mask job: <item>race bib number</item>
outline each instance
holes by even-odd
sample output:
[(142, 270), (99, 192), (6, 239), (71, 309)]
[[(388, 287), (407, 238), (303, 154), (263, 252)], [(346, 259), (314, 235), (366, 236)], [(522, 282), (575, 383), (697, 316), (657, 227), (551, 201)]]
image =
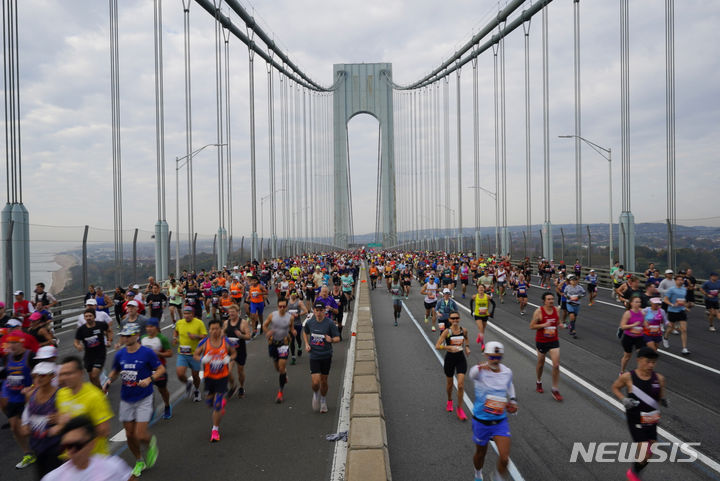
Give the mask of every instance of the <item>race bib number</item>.
[(121, 378), (123, 385), (130, 387), (135, 387), (137, 384), (137, 371), (133, 370), (122, 370), (121, 373)]
[(179, 348), (179, 353), (182, 354), (188, 355), (191, 354), (192, 350), (191, 346), (185, 345), (181, 345)]
[(398, 288), (392, 288), (391, 291), (392, 294), (397, 296), (398, 295), (400, 294), (400, 289)]
[(428, 298), (431, 299), (435, 299), (436, 297), (435, 293), (433, 292), (432, 292), (428, 294)]
[(490, 414), (497, 415), (501, 415), (504, 413), (505, 409), (507, 403), (506, 398), (501, 397), (492, 395), (487, 395), (483, 408), (484, 411)]
[(661, 330), (659, 325), (649, 325), (647, 330), (650, 335), (659, 335)]
[(445, 329), (445, 322), (439, 321), (438, 322), (438, 327), (441, 331)]
[(214, 356), (212, 360), (210, 362), (210, 371), (213, 373), (218, 373), (223, 369), (224, 365), (222, 358), (218, 357), (219, 356)]
[(575, 295), (574, 295), (570, 297), (570, 301), (573, 302), (577, 302), (579, 298), (579, 296)]
[(640, 412), (641, 418), (641, 424), (646, 425), (653, 425), (658, 423), (660, 419), (660, 411), (656, 410), (648, 412)]
[(488, 308), (486, 307), (478, 307), (478, 314), (482, 316), (485, 315), (487, 315), (488, 311)]
[(710, 290), (709, 293), (710, 297), (714, 297), (712, 298), (718, 297), (718, 290)]
[(318, 334), (314, 333), (312, 334), (311, 335), (311, 345), (318, 346), (320, 347), (325, 345), (325, 335), (323, 334)]
[(8, 375), (6, 381), (6, 386), (10, 389), (18, 391), (22, 389), (24, 378), (24, 376), (20, 375)]
[(239, 345), (239, 338), (235, 337), (228, 337), (227, 339), (231, 347), (235, 348), (236, 347)]
[(450, 336), (450, 345), (455, 346), (461, 347), (463, 345), (464, 341), (464, 336)]
[(643, 329), (642, 326), (638, 325), (636, 325), (631, 328), (631, 332), (635, 334), (642, 334)]
[(278, 352), (278, 357), (281, 358), (286, 358), (288, 357), (289, 347), (288, 345), (281, 345), (283, 346), (278, 346), (277, 350)]
[(546, 337), (551, 338), (556, 336), (557, 331), (557, 327), (555, 326), (550, 326), (543, 328), (543, 332), (545, 338)]
[(520, 294), (524, 294), (526, 293), (526, 289), (524, 288), (518, 288), (518, 293)]

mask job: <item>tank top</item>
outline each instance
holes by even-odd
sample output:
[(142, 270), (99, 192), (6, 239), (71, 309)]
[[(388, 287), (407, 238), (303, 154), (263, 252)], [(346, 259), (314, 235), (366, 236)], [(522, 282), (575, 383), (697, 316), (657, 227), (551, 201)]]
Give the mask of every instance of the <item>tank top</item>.
[(220, 346), (216, 348), (212, 347), (210, 338), (208, 338), (204, 345), (203, 358), (206, 354), (211, 356), (210, 362), (204, 364), (204, 378), (219, 379), (229, 376), (229, 372), (228, 365), (223, 363), (224, 356), (229, 355), (225, 337), (223, 337)]
[(432, 282), (433, 283), (427, 283), (426, 286), (426, 291), (425, 302), (429, 303), (433, 303), (437, 301), (437, 294), (438, 286), (436, 283)]
[(263, 302), (262, 288), (258, 283), (258, 285), (249, 287), (249, 291), (250, 297), (250, 301), (254, 303), (259, 303)]
[(106, 302), (104, 294), (103, 296), (96, 296), (95, 298), (97, 305), (96, 311), (100, 311), (109, 314), (109, 307)]
[(628, 421), (632, 424), (639, 424), (643, 426), (651, 426), (657, 424), (660, 418), (660, 413), (658, 403), (660, 396), (660, 383), (657, 375), (654, 371), (649, 380), (641, 380), (634, 369), (631, 372), (632, 390), (627, 396), (637, 400), (641, 403), (636, 407), (626, 410)]
[(288, 313), (295, 316), (294, 321), (295, 324), (301, 324), (302, 322), (300, 318), (300, 302), (299, 300), (295, 302), (289, 302), (288, 305)]
[(664, 319), (663, 316), (663, 311), (660, 309), (654, 311), (650, 308), (646, 308), (643, 312), (644, 312), (644, 319), (648, 325), (644, 329), (644, 334), (648, 336), (655, 337), (662, 335), (662, 327)]
[(520, 295), (526, 295), (527, 293), (527, 284), (523, 282), (521, 282), (517, 284), (517, 293)]
[(272, 332), (272, 340), (276, 342), (281, 342), (288, 336), (292, 320), (292, 316), (288, 313), (284, 315), (280, 315), (279, 311), (272, 312), (269, 328)]
[(46, 402), (40, 403), (37, 399), (37, 391), (33, 392), (28, 402), (27, 407), (29, 418), (28, 423), (31, 427), (30, 444), (34, 451), (41, 453), (46, 451), (59, 443), (61, 435), (48, 436), (49, 429), (55, 425), (50, 422), (50, 415), (57, 413), (56, 402), (57, 389)]
[(242, 286), (243, 285), (238, 282), (233, 282), (230, 287), (230, 293), (231, 297), (236, 298), (241, 298), (243, 294), (243, 290)]
[(477, 317), (487, 317), (489, 314), (489, 297), (484, 293), (482, 298), (478, 295), (475, 296), (473, 315)]
[(630, 318), (627, 325), (633, 326), (629, 329), (624, 330), (625, 335), (632, 337), (639, 337), (643, 335), (643, 327), (644, 315), (642, 311), (635, 312), (631, 310), (630, 313)]
[[(457, 334), (454, 333), (450, 327), (448, 336), (445, 339), (445, 346), (453, 346), (462, 347), (464, 343), (464, 329), (460, 325), (460, 332)], [(465, 352), (461, 351), (456, 352), (446, 351), (446, 357), (456, 355), (463, 356)]]
[(536, 330), (536, 342), (541, 343), (553, 342), (558, 341), (558, 333), (557, 331), (559, 320), (557, 309), (553, 306), (551, 315), (547, 313), (544, 307), (540, 308), (543, 324), (550, 322), (552, 325)]
[(236, 331), (240, 330), (242, 320), (238, 318), (238, 322), (236, 325), (232, 325), (232, 323), (228, 321), (228, 325), (224, 333), (231, 347), (237, 348), (241, 341)]
[(390, 292), (392, 296), (392, 300), (398, 300), (402, 298), (402, 291), (401, 286), (399, 282), (397, 284), (393, 282), (391, 285)]

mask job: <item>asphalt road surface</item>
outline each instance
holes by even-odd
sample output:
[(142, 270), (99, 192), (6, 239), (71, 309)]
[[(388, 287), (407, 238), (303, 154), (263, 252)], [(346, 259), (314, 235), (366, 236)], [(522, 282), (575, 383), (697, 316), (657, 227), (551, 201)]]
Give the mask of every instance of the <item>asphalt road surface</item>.
[[(615, 333), (624, 309), (611, 299), (607, 290), (601, 290), (599, 300), (593, 307), (583, 304), (577, 323), (578, 340), (571, 339), (566, 330), (561, 330), (561, 366), (571, 372), (561, 374), (560, 389), (565, 401), (558, 403), (550, 396), (551, 374), (548, 365), (543, 377), (545, 394), (535, 393), (535, 365), (534, 332), (529, 329), (530, 318), (536, 307), (529, 305), (525, 316), (520, 316), (518, 305), (512, 295), (507, 295), (503, 304), (499, 303), (485, 340), (500, 340), (506, 348), (503, 363), (513, 370), (519, 405), (519, 414), (510, 418), (512, 441), (511, 460), (517, 469), (516, 478), (528, 480), (566, 479), (624, 479), (629, 462), (584, 462), (582, 457), (570, 463), (574, 443), (626, 442), (631, 441), (623, 412), (612, 404), (611, 384), (618, 376), (622, 349)], [(393, 327), (391, 299), (384, 286), (370, 292), (388, 436), (392, 474), (395, 481), (426, 479), (473, 479), (472, 455), (474, 451), (470, 422), (460, 422), (455, 415), (445, 411), (445, 377), (434, 344), (439, 334), (431, 332), (430, 324), (424, 324), (424, 306), (415, 281), (397, 327)], [(690, 463), (652, 463), (643, 472), (643, 479), (684, 480), (720, 479), (718, 460), (720, 456), (720, 410), (716, 401), (720, 395), (720, 360), (717, 355), (720, 337), (708, 331), (702, 308), (695, 308), (690, 315), (688, 346), (692, 353), (688, 358), (680, 356), (680, 336), (671, 336), (670, 354), (662, 354), (656, 369), (667, 377), (667, 398), (671, 407), (663, 409), (660, 425), (669, 435), (660, 437), (663, 442), (674, 436), (682, 441), (700, 443), (697, 449), (707, 457), (707, 464), (697, 460)], [(470, 288), (466, 300), (457, 291), (455, 300), (461, 305), (461, 325), (467, 328), (472, 345), (469, 366), (484, 359), (475, 341), (477, 329), (468, 309)], [(484, 470), (487, 480), (498, 458), (489, 448)], [(537, 305), (544, 289), (532, 287), (529, 294), (530, 302)], [(467, 380), (465, 388), (468, 405), (474, 396), (472, 382)], [(634, 358), (628, 367), (635, 368)]]

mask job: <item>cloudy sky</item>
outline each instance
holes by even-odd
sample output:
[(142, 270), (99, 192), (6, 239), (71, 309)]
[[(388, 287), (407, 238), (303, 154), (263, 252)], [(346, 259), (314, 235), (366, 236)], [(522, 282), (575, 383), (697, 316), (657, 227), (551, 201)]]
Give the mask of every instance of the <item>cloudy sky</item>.
[[(20, 5), (22, 144), (25, 201), (33, 224), (65, 227), (45, 230), (45, 235), (74, 236), (85, 223), (97, 228), (95, 236), (111, 239), (112, 217), (112, 166), (110, 122), (110, 70), (107, 2), (98, 0), (21, 0)], [(494, 15), (499, 2), (486, 0), (408, 1), (255, 0), (254, 4), (242, 1), (297, 64), (322, 85), (332, 83), (332, 63), (392, 62), (395, 82), (406, 85), (438, 65)], [(684, 0), (676, 8), (677, 217), (693, 224), (720, 225), (715, 199), (717, 194), (717, 153), (720, 149), (720, 57), (716, 54), (720, 39), (720, 3)], [(119, 21), (124, 225), (150, 231), (156, 220), (153, 13), (151, 0), (121, 0)], [(639, 223), (665, 219), (665, 102), (664, 0), (635, 0), (631, 2), (630, 102), (632, 178), (632, 209)], [(582, 135), (613, 150), (615, 218), (620, 210), (620, 53), (618, 1), (581, 1), (582, 103)], [(550, 144), (552, 181), (552, 222), (574, 222), (574, 153), (572, 141), (556, 138), (573, 132), (573, 97), (572, 2), (556, 0), (549, 6), (550, 44)], [(164, 1), (164, 43), (168, 221), (175, 232), (174, 158), (185, 154), (182, 1)], [(509, 225), (525, 222), (523, 36), (518, 29), (506, 40), (508, 181)], [(235, 236), (249, 234), (249, 145), (247, 49), (239, 40), (231, 40), (231, 98)], [(194, 146), (215, 142), (214, 43), (213, 19), (197, 5), (191, 6)], [(349, 124), (356, 234), (373, 230), (377, 160), (377, 121), (366, 115), (355, 117)], [(543, 221), (540, 16), (530, 24), (533, 191), (533, 222)], [(494, 190), (492, 54), (488, 52), (479, 58), (480, 148), (484, 187)], [(217, 228), (216, 153), (209, 148), (195, 158), (196, 231), (211, 236)], [(583, 148), (584, 222), (607, 222), (607, 163), (592, 150)], [(258, 198), (268, 193), (267, 78), (263, 61), (255, 67), (258, 181)], [(462, 169), (472, 180), (472, 78), (470, 64), (462, 71)], [(463, 224), (473, 223), (472, 190), (464, 188)], [(451, 159), (456, 159), (454, 78), (451, 91)], [(483, 224), (495, 221), (490, 197), (483, 196)]]

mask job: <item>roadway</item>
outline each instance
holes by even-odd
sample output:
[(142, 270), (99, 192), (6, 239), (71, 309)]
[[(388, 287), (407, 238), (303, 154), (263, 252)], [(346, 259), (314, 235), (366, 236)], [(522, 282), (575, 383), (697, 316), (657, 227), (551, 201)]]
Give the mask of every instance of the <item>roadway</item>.
[[(608, 290), (600, 290), (600, 301), (592, 307), (583, 306), (577, 324), (578, 340), (572, 339), (564, 329), (561, 333), (561, 366), (568, 371), (561, 373), (560, 390), (565, 399), (561, 405), (550, 396), (551, 375), (549, 365), (543, 377), (545, 394), (535, 393), (535, 372), (534, 332), (527, 327), (535, 307), (529, 305), (525, 316), (520, 316), (518, 305), (510, 294), (497, 309), (485, 339), (502, 341), (506, 350), (503, 362), (512, 369), (520, 407), (518, 415), (510, 418), (513, 440), (511, 459), (522, 478), (528, 480), (559, 479), (623, 479), (628, 463), (569, 462), (574, 442), (595, 442), (630, 441), (624, 415), (615, 402), (609, 387), (618, 375), (622, 349), (615, 334), (623, 308), (609, 298)], [(437, 337), (423, 321), (424, 309), (417, 282), (413, 283), (412, 294), (405, 302), (398, 328), (393, 326), (391, 300), (384, 286), (370, 292), (393, 480), (432, 479), (471, 479), (473, 448), (470, 422), (460, 422), (455, 415), (445, 412), (445, 379), (434, 343)], [(669, 353), (661, 356), (657, 370), (666, 376), (670, 407), (664, 409), (660, 427), (667, 432), (664, 441), (674, 436), (686, 442), (700, 442), (699, 451), (708, 457), (708, 462), (651, 464), (643, 473), (645, 479), (719, 479), (720, 433), (716, 428), (720, 413), (716, 401), (720, 395), (720, 359), (716, 358), (720, 337), (707, 331), (701, 308), (695, 308), (690, 315), (688, 344), (692, 354), (689, 358), (681, 357), (679, 336), (672, 336)], [(462, 325), (468, 329), (472, 344), (469, 365), (483, 360), (478, 344), (474, 343), (478, 331), (467, 307), (470, 299), (462, 299), (458, 291), (456, 300), (461, 306)], [(497, 458), (489, 449), (484, 472), (489, 476)], [(472, 381), (466, 381), (466, 410), (469, 414), (473, 390)], [(534, 286), (530, 292), (530, 301), (537, 305), (542, 290)]]
[[(156, 466), (142, 474), (142, 480), (248, 479), (273, 481), (288, 476), (298, 480), (329, 479), (331, 470), (335, 443), (326, 441), (325, 436), (336, 432), (349, 335), (334, 347), (333, 363), (329, 379), (328, 414), (312, 412), (308, 353), (297, 359), (297, 364), (288, 368), (288, 383), (285, 387), (285, 400), (281, 405), (274, 402), (278, 387), (278, 376), (268, 355), (264, 335), (247, 343), (248, 353), (246, 368), (245, 398), (229, 400), (220, 429), (221, 439), (220, 443), (210, 443), (211, 413), (204, 402), (195, 403), (186, 399), (184, 387), (175, 376), (176, 355), (168, 359), (169, 385), (174, 416), (169, 420), (161, 419), (163, 402), (156, 390), (154, 397), (157, 412), (150, 431), (157, 436), (160, 452)], [(8, 430), (2, 430), (0, 436), (0, 472), (10, 473), (9, 479), (0, 474), (0, 479), (23, 481), (36, 480), (33, 466), (18, 471), (13, 467), (21, 458), (20, 450)], [(135, 461), (126, 446), (124, 432), (115, 416), (111, 422), (111, 450), (133, 466)], [(77, 353), (72, 344), (72, 333), (61, 333), (60, 338), (59, 358)], [(107, 396), (116, 415), (119, 405), (120, 383), (114, 383)], [(165, 316), (160, 326), (170, 340), (172, 331), (169, 319)], [(108, 373), (115, 350), (109, 352), (105, 366)], [(266, 307), (265, 313), (272, 311), (276, 299), (273, 295), (271, 304)], [(350, 314), (346, 320), (348, 327), (351, 320)]]

